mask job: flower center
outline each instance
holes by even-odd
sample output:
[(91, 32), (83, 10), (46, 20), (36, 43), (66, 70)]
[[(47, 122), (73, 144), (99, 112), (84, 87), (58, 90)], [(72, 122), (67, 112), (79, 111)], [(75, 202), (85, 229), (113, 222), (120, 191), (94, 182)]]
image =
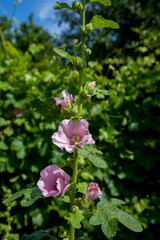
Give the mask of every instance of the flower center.
[(73, 136), (70, 140), (70, 144), (73, 145), (77, 142), (80, 142), (81, 140), (82, 139), (78, 136)]

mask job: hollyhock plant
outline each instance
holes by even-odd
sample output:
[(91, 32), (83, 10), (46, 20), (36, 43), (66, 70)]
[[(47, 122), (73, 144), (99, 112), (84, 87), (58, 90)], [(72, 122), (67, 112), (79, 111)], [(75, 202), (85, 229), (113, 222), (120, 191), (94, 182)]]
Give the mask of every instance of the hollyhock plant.
[(44, 169), (40, 172), (40, 176), (41, 176), (38, 182), (37, 181), (37, 185), (41, 192), (44, 197), (57, 196), (61, 193), (61, 197), (63, 197), (66, 191), (69, 186), (68, 183), (70, 180), (70, 179), (69, 175), (56, 165), (50, 165)]
[(103, 194), (100, 189), (98, 184), (93, 182), (89, 183), (89, 185), (87, 189), (86, 197), (88, 202), (92, 201), (98, 198), (102, 198), (101, 197)]
[(65, 148), (67, 152), (71, 153), (74, 152), (76, 145), (77, 145), (81, 147), (88, 144), (95, 144), (95, 142), (89, 132), (88, 127), (88, 122), (84, 119), (82, 119), (78, 121), (67, 120), (63, 120), (60, 125), (58, 129), (58, 132), (55, 132), (52, 136), (52, 142), (60, 148), (62, 149)]
[[(62, 99), (58, 97), (56, 97), (54, 98), (56, 102), (56, 105), (61, 105), (62, 107), (62, 109), (67, 107), (68, 102), (69, 103), (72, 104), (73, 99), (72, 94), (69, 94), (67, 90), (63, 90), (62, 93), (62, 94), (64, 98), (65, 99)], [(63, 113), (63, 110), (62, 111)]]

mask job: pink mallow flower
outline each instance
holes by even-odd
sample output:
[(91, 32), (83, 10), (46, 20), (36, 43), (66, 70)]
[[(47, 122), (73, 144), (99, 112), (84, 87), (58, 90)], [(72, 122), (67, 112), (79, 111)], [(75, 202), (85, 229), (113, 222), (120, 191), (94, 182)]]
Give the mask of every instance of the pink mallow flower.
[(64, 98), (65, 99), (62, 99), (58, 97), (56, 97), (54, 98), (56, 102), (56, 105), (59, 105), (59, 103), (62, 107), (62, 109), (67, 107), (68, 102), (69, 103), (72, 104), (73, 99), (72, 94), (69, 94), (67, 90), (63, 90), (62, 93), (62, 94)]
[(76, 145), (77, 145), (81, 147), (88, 144), (94, 144), (95, 142), (92, 138), (91, 134), (89, 133), (88, 126), (88, 122), (84, 119), (82, 119), (78, 121), (67, 120), (63, 120), (59, 126), (58, 131), (53, 134), (51, 138), (52, 138), (52, 142), (60, 148), (62, 149), (65, 148), (67, 152), (71, 153), (74, 152)]
[(94, 81), (88, 84), (88, 86), (96, 87), (94, 86), (96, 86), (96, 82)]
[(68, 187), (69, 187), (68, 183), (70, 180), (70, 179), (69, 175), (56, 165), (50, 165), (44, 169), (40, 172), (40, 179), (37, 183), (38, 187), (42, 193), (42, 194), (44, 197), (57, 196), (61, 193), (61, 197), (63, 197)]
[(101, 197), (103, 194), (100, 189), (98, 184), (93, 182), (89, 183), (89, 185), (87, 189), (86, 197), (88, 202), (92, 201), (98, 198), (102, 198)]

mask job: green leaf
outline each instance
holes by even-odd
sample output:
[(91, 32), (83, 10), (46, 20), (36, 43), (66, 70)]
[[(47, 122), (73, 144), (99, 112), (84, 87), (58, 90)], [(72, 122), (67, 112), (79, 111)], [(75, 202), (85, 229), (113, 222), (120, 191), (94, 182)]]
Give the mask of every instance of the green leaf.
[(90, 224), (94, 225), (98, 225), (102, 224), (102, 230), (105, 235), (109, 238), (114, 237), (117, 231), (117, 220), (123, 224), (125, 226), (131, 230), (135, 232), (141, 232), (142, 230), (142, 228), (140, 224), (134, 217), (127, 213), (117, 207), (119, 205), (124, 204), (124, 202), (118, 199), (112, 198), (114, 199), (110, 199), (103, 196), (100, 200), (97, 205), (97, 210), (94, 214), (89, 220)]
[(103, 233), (104, 233), (106, 237), (111, 238), (115, 236), (117, 231), (117, 220), (115, 219), (111, 219), (109, 220), (102, 212), (96, 211), (98, 212), (95, 212), (93, 216), (90, 218), (89, 222), (90, 224), (95, 226), (96, 225), (103, 225), (101, 226)]
[(97, 28), (107, 28), (118, 29), (119, 27), (119, 25), (115, 22), (111, 20), (107, 20), (102, 17), (102, 16), (97, 15), (95, 16), (94, 16), (92, 20), (89, 22), (92, 24), (93, 30)]
[(0, 144), (0, 150), (8, 150), (9, 148), (5, 143), (1, 141)]
[(71, 222), (72, 226), (78, 229), (81, 228), (81, 224), (80, 223), (84, 218), (84, 217), (80, 211), (77, 211), (73, 213), (70, 213), (64, 217)]
[(24, 197), (21, 202), (21, 205), (25, 207), (27, 207), (31, 205), (39, 198), (43, 198), (43, 197), (38, 187), (25, 186), (27, 187), (15, 193), (3, 201), (4, 205), (5, 204), (9, 203), (24, 195)]
[(110, 89), (109, 91), (109, 95), (112, 100), (116, 102), (119, 102), (119, 98), (117, 97), (117, 93), (114, 89)]
[(99, 168), (105, 168), (106, 167), (106, 163), (105, 162), (102, 158), (97, 155), (91, 155), (87, 158), (91, 161), (89, 162), (92, 162), (92, 164)]
[(68, 203), (70, 203), (70, 197), (66, 195), (61, 199), (65, 202)]
[(101, 227), (103, 232), (104, 233), (106, 237), (111, 238), (115, 236), (117, 232), (117, 222), (118, 222), (116, 219), (112, 219), (108, 220), (104, 219), (104, 220)]
[(84, 194), (86, 194), (88, 185), (88, 183), (84, 182), (80, 183), (78, 183), (78, 192), (80, 192)]
[(63, 2), (62, 3), (58, 2), (55, 2), (58, 4), (53, 7), (55, 9), (60, 9), (65, 8), (69, 10), (69, 11), (73, 9), (67, 4)]
[(50, 228), (49, 229), (36, 231), (33, 233), (29, 235), (25, 236), (22, 237), (22, 240), (41, 240), (45, 238), (49, 233), (52, 233), (50, 232), (54, 229)]
[(59, 104), (57, 107), (55, 100), (51, 98), (50, 98), (45, 102), (41, 101), (40, 99), (36, 99), (30, 102), (32, 108), (39, 113), (48, 121), (56, 121), (59, 117), (61, 113), (61, 107)]
[(111, 5), (111, 1), (109, 0), (90, 0), (90, 2), (99, 2), (104, 5), (106, 6), (110, 6)]
[(78, 150), (78, 155), (83, 158), (85, 159), (85, 158), (89, 160), (92, 164), (99, 168), (104, 168), (106, 167), (106, 163), (105, 162), (101, 157), (100, 155), (104, 154), (103, 153), (97, 149), (95, 147), (92, 143), (91, 145), (86, 145), (85, 147), (81, 148), (77, 148)]
[(70, 58), (70, 56), (65, 50), (65, 48), (61, 47), (54, 47), (53, 50), (54, 52), (63, 58)]

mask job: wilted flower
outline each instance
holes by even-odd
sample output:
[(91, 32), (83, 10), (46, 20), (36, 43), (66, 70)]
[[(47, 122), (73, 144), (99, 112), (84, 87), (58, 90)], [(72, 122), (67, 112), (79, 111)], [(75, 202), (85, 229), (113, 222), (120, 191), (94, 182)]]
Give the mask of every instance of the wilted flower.
[(101, 197), (103, 194), (100, 189), (97, 183), (92, 182), (90, 183), (89, 184), (89, 185), (87, 189), (86, 197), (88, 202), (92, 201), (98, 198), (102, 198)]
[(96, 86), (96, 82), (94, 81), (88, 84), (88, 86), (96, 87), (94, 86)]
[(85, 145), (90, 144), (94, 144), (95, 142), (92, 138), (91, 134), (89, 133), (88, 126), (88, 122), (84, 119), (82, 119), (78, 121), (64, 120), (63, 120), (59, 126), (58, 131), (59, 132), (55, 132), (52, 136), (52, 142), (60, 148), (62, 149), (65, 148), (67, 152), (71, 152), (70, 153), (74, 152), (76, 145), (82, 147)]
[(65, 99), (62, 99), (58, 97), (56, 97), (54, 98), (56, 102), (56, 105), (59, 105), (59, 103), (62, 107), (62, 109), (67, 107), (68, 103), (72, 104), (73, 99), (72, 94), (69, 94), (67, 90), (63, 90), (62, 93), (62, 94), (64, 98)]
[(50, 165), (44, 169), (40, 172), (40, 179), (37, 183), (38, 187), (42, 193), (42, 194), (44, 197), (57, 196), (61, 193), (61, 197), (63, 197), (68, 187), (69, 187), (68, 183), (70, 180), (70, 179), (69, 175), (56, 165)]

